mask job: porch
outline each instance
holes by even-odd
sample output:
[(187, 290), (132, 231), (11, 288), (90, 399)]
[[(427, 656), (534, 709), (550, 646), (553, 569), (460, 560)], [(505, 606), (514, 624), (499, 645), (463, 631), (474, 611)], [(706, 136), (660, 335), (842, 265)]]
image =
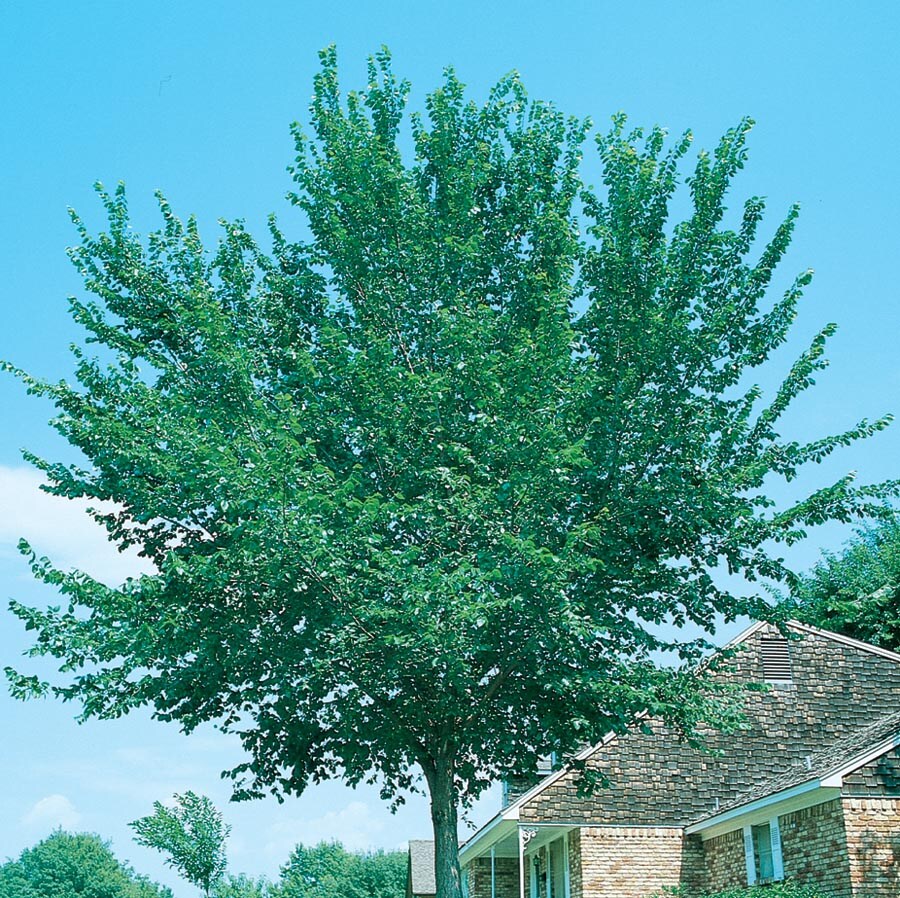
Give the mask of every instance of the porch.
[(579, 824), (551, 824), (525, 823), (501, 818), (486, 827), (461, 848), (460, 857), (463, 874), (463, 891), (466, 898), (581, 898), (580, 875)]

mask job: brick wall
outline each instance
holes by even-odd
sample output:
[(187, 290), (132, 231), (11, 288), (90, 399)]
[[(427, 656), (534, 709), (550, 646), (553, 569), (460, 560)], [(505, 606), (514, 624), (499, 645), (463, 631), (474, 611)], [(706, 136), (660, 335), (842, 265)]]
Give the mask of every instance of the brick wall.
[[(520, 898), (518, 858), (496, 857), (495, 862), (495, 890), (496, 898)], [(475, 859), (468, 867), (468, 885), (470, 898), (491, 898), (491, 861), (489, 857)]]
[[(856, 898), (851, 889), (850, 874), (841, 801), (835, 800), (779, 817), (785, 877), (803, 884), (816, 885), (827, 898)], [(747, 878), (743, 831), (737, 829), (702, 843), (707, 867), (705, 887), (712, 891), (747, 885)]]
[(779, 817), (785, 873), (787, 878), (792, 878), (803, 884), (816, 884), (827, 898), (852, 898), (849, 864), (844, 819), (840, 800), (835, 800)]
[(852, 898), (896, 898), (900, 893), (900, 799), (882, 798), (861, 798), (850, 797), (842, 799), (849, 857), (850, 878), (853, 885)]
[(701, 861), (700, 850), (692, 840), (686, 845), (681, 829), (671, 828), (643, 827), (586, 827), (581, 830), (581, 892), (579, 898), (643, 898), (664, 887), (677, 885), (687, 880), (693, 883), (698, 881), (698, 865)]
[(738, 829), (713, 838), (703, 843), (703, 850), (705, 859), (706, 875), (704, 884), (707, 889), (714, 891), (741, 886), (746, 887), (747, 883), (745, 854), (742, 830)]
[(582, 857), (581, 834), (580, 830), (573, 830), (568, 834), (569, 856), (569, 870), (570, 898), (584, 898), (582, 866)]

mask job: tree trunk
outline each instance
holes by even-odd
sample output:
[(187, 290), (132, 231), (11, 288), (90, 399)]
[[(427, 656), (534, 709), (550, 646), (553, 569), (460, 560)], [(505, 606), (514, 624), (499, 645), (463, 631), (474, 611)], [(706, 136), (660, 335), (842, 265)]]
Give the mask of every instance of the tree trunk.
[(455, 788), (452, 761), (438, 760), (426, 772), (426, 777), (429, 787), (431, 803), (431, 814), (434, 834), (436, 898), (462, 898), (458, 837), (458, 802)]

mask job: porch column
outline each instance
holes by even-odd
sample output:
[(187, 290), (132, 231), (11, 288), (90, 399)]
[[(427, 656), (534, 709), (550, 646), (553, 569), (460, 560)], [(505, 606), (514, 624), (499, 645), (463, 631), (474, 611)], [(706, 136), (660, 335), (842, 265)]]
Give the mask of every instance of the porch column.
[(524, 840), (524, 832), (521, 826), (518, 829), (518, 855), (520, 898), (525, 898), (524, 860), (525, 841)]
[(519, 885), (520, 898), (526, 898), (525, 856), (525, 851), (528, 843), (537, 833), (537, 829), (531, 829), (518, 825)]
[(496, 893), (496, 851), (495, 846), (491, 846), (491, 898), (497, 898)]

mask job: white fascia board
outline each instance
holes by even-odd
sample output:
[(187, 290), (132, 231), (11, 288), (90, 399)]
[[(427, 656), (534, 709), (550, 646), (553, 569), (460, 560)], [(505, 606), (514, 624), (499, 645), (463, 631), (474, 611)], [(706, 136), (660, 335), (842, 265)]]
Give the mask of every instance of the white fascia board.
[(823, 787), (842, 787), (842, 778), (867, 764), (900, 745), (900, 732), (891, 737), (881, 742), (875, 747), (856, 757), (841, 767), (836, 769), (821, 780)]
[(762, 820), (827, 801), (839, 795), (839, 789), (830, 787), (826, 788), (819, 779), (813, 779), (798, 785), (772, 794), (708, 818), (686, 827), (685, 831), (688, 835), (699, 834), (705, 839), (737, 828), (749, 822), (748, 818), (758, 817)]
[(491, 847), (515, 831), (518, 825), (518, 813), (513, 817), (506, 817), (505, 812), (508, 808), (498, 814), (461, 846), (459, 852), (460, 864), (463, 865), (487, 852)]
[(756, 621), (719, 649), (713, 653), (713, 656), (719, 652), (734, 648), (744, 642), (760, 629), (766, 625), (766, 621)]

